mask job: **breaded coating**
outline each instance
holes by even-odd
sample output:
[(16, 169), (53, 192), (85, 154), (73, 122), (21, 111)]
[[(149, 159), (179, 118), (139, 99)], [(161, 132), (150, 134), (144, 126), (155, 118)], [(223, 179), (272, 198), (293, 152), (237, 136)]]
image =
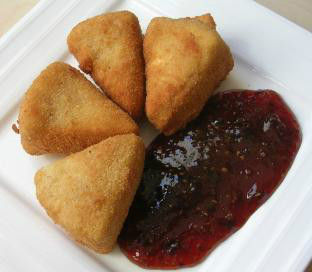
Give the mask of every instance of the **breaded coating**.
[(208, 14), (192, 18), (173, 19), (162, 17), (154, 18), (149, 25), (144, 40), (143, 48), (146, 65), (146, 89), (147, 95), (145, 109), (148, 119), (152, 124), (166, 135), (170, 135), (182, 128), (190, 121), (198, 116), (208, 99), (213, 92), (232, 69), (234, 64), (230, 50), (215, 29), (215, 24), (213, 18)]
[(135, 119), (139, 119), (143, 113), (145, 96), (144, 98), (144, 64), (142, 44), (143, 44), (141, 30), (138, 19), (134, 14), (128, 11), (119, 11), (105, 14), (88, 19), (80, 23), (72, 29), (67, 39), (68, 46), (71, 53), (75, 56), (84, 72), (89, 73), (102, 90), (106, 92), (111, 99), (127, 112)]
[(141, 138), (132, 134), (111, 137), (82, 151), (55, 162), (39, 170), (35, 176), (36, 191), (38, 200), (55, 223), (61, 225), (70, 235), (73, 239), (100, 253), (107, 253), (112, 250), (125, 220), (142, 176), (145, 152), (144, 144)]
[(100, 93), (92, 83), (88, 80), (76, 69), (67, 64), (60, 62), (55, 62), (47, 67), (34, 81), (26, 93), (20, 107), (19, 120), (19, 129), (21, 136), (21, 143), (27, 153), (37, 155), (46, 153), (67, 154), (79, 151), (89, 146), (97, 143), (111, 136), (132, 133), (138, 134), (138, 127), (128, 114), (121, 109), (104, 95)]

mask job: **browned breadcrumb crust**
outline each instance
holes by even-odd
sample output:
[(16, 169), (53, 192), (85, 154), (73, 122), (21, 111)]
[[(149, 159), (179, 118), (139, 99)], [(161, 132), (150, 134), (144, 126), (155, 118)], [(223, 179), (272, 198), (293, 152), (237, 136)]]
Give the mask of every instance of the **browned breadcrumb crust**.
[(49, 65), (34, 81), (26, 93), (20, 107), (19, 120), (19, 129), (21, 136), (21, 142), (26, 152), (37, 155), (47, 153), (67, 154), (79, 151), (93, 144), (95, 144), (111, 136), (132, 133), (138, 134), (138, 127), (131, 117), (104, 95), (100, 93), (92, 83), (88, 80), (76, 69), (67, 64), (60, 62), (56, 62)]
[(80, 152), (71, 155), (42, 168), (36, 173), (35, 178), (37, 197), (43, 207), (55, 223), (61, 225), (71, 236), (75, 240), (100, 253), (106, 253), (112, 250), (128, 213), (129, 208), (132, 202), (142, 175), (145, 151), (144, 144), (141, 138), (132, 134), (111, 137)]
[(17, 134), (19, 134), (19, 129), (15, 123), (12, 125), (12, 130)]
[(146, 64), (146, 89), (147, 95), (145, 108), (148, 119), (153, 125), (165, 134), (169, 135), (184, 127), (190, 121), (197, 117), (207, 101), (209, 97), (227, 75), (233, 68), (234, 62), (229, 48), (215, 30), (216, 26), (213, 19), (209, 14), (207, 14), (193, 18), (172, 19), (164, 17), (153, 18), (148, 27), (144, 40), (144, 56)]
[(142, 34), (138, 19), (134, 14), (128, 11), (119, 11), (105, 14), (88, 19), (80, 23), (73, 28), (68, 37), (67, 41), (70, 52), (75, 56), (84, 72), (89, 73), (96, 82), (108, 96), (135, 119), (139, 119), (143, 113), (144, 105), (144, 64), (142, 44)]

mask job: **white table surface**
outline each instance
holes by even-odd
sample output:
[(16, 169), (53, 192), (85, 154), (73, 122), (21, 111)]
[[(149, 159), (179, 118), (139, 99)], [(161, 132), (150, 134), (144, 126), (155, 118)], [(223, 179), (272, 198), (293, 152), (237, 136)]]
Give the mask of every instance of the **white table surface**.
[[(255, 0), (259, 3), (269, 8), (279, 14), (285, 17), (308, 30), (312, 32), (312, 0)], [(39, 1), (37, 0), (0, 0), (0, 37), (8, 30)], [(312, 272), (312, 262), (308, 268), (307, 268), (306, 272)], [(209, 1), (214, 1), (212, 0), (206, 0)]]

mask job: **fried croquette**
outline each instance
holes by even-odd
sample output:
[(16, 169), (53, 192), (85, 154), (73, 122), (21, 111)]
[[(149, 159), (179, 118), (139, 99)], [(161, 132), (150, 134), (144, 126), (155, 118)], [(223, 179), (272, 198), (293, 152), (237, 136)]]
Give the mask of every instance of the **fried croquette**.
[(36, 191), (38, 200), (55, 223), (61, 225), (71, 236), (75, 240), (100, 253), (108, 253), (113, 249), (122, 226), (126, 218), (142, 175), (145, 151), (144, 144), (141, 138), (132, 134), (111, 137), (82, 151), (55, 162), (39, 170), (35, 176)]
[(21, 143), (27, 153), (37, 155), (46, 153), (67, 154), (79, 151), (89, 146), (97, 143), (111, 136), (132, 133), (138, 134), (138, 127), (128, 114), (121, 109), (108, 98), (99, 92), (93, 84), (88, 80), (76, 69), (67, 64), (60, 62), (55, 62), (47, 67), (34, 81), (26, 93), (21, 104), (19, 116), (19, 129), (21, 136)]
[(208, 14), (192, 18), (173, 19), (162, 17), (154, 18), (150, 23), (147, 29), (143, 46), (146, 69), (146, 89), (147, 95), (145, 109), (148, 119), (154, 126), (165, 134), (170, 135), (182, 128), (190, 121), (198, 116), (208, 99), (213, 92), (232, 69), (234, 64), (232, 56), (229, 48), (218, 34), (215, 28), (215, 23), (212, 17)]
[(95, 81), (109, 97), (136, 120), (140, 118), (143, 112), (144, 106), (144, 86), (145, 82), (144, 75), (144, 64), (142, 44), (142, 34), (138, 19), (134, 14), (128, 11), (115, 12), (108, 13), (85, 20), (73, 28), (68, 37), (67, 41), (70, 52), (76, 57), (83, 71), (90, 74)]

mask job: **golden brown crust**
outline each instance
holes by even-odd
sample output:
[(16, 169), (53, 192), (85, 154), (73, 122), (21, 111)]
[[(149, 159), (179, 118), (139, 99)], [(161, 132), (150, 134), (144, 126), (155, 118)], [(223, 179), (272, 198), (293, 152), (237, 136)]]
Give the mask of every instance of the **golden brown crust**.
[(210, 14), (205, 14), (203, 15), (194, 17), (194, 18), (199, 20), (204, 23), (211, 29), (216, 30), (216, 26), (215, 22), (213, 18)]
[(60, 225), (77, 241), (100, 253), (107, 253), (113, 249), (133, 199), (142, 175), (145, 151), (144, 144), (140, 137), (131, 134), (111, 137), (82, 151), (55, 162), (39, 170), (35, 176), (35, 181), (38, 200), (55, 223)]
[(21, 141), (25, 151), (31, 154), (37, 154), (51, 153), (66, 154), (79, 151), (93, 144), (95, 144), (111, 136), (130, 133), (138, 134), (138, 127), (128, 114), (124, 112), (116, 105), (101, 93), (76, 69), (67, 64), (59, 62), (55, 62), (47, 67), (34, 81), (26, 93), (20, 107), (19, 120), (19, 128), (21, 136)]
[(214, 21), (209, 14), (193, 18), (172, 19), (163, 17), (154, 18), (150, 23), (146, 32), (143, 45), (146, 64), (146, 89), (147, 95), (145, 108), (148, 119), (153, 125), (167, 135), (173, 134), (178, 130), (182, 128), (199, 114), (209, 97), (233, 67), (234, 62), (228, 47), (216, 31)]
[(96, 82), (108, 95), (115, 102), (135, 119), (139, 119), (142, 114), (144, 106), (144, 65), (142, 43), (142, 35), (138, 19), (134, 14), (128, 11), (123, 11), (109, 13), (91, 18), (80, 23), (72, 29), (67, 39), (68, 46), (71, 53), (75, 56), (79, 63), (82, 70), (90, 74)]

